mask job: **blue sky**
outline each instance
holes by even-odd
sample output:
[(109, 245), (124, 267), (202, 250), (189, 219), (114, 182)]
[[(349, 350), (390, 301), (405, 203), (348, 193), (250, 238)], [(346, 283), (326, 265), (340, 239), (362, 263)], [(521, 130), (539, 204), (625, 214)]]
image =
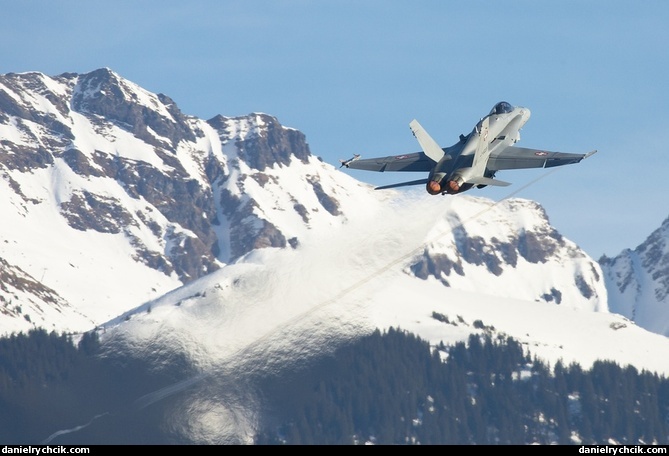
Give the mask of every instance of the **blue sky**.
[[(452, 145), (500, 100), (528, 107), (533, 115), (521, 132), (521, 146), (580, 153), (598, 148), (599, 153), (578, 165), (563, 167), (516, 194), (542, 203), (554, 227), (597, 259), (602, 254), (613, 256), (625, 248), (635, 248), (669, 216), (669, 168), (666, 133), (669, 129), (669, 2), (662, 0), (515, 1), (279, 0), (114, 1), (24, 0), (4, 3), (0, 23), (0, 73), (39, 71), (52, 76), (66, 72), (85, 73), (105, 66), (152, 92), (168, 94), (184, 113), (207, 119), (219, 114), (233, 116), (262, 111), (277, 117), (281, 123), (304, 132), (312, 152), (333, 165), (357, 152), (367, 157), (405, 153), (420, 150), (407, 125), (415, 117), (442, 146)], [(546, 173), (545, 169), (498, 173), (498, 178), (513, 182), (511, 188), (472, 190), (467, 194), (500, 199)], [(350, 170), (351, 176), (376, 185), (422, 177), (395, 173), (381, 174)]]

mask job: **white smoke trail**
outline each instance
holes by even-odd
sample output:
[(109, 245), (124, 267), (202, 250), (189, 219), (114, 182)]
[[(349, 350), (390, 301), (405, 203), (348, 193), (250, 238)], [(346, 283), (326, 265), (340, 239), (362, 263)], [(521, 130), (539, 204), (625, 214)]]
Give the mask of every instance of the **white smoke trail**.
[[(181, 306), (177, 318), (162, 318), (147, 332), (147, 321), (137, 323), (142, 328), (134, 335), (131, 330), (126, 333), (129, 337), (139, 337), (139, 345), (148, 341), (166, 346), (178, 346), (191, 355), (191, 360), (200, 367), (201, 373), (143, 396), (134, 402), (133, 409), (139, 410), (209, 380), (226, 377), (226, 382), (241, 379), (250, 372), (284, 366), (297, 356), (312, 356), (322, 351), (329, 339), (333, 341), (369, 331), (362, 315), (365, 303), (364, 294), (357, 292), (372, 285), (375, 279), (405, 264), (411, 257), (421, 253), (426, 245), (452, 232), (452, 228), (427, 237), (431, 229), (450, 209), (453, 198), (423, 198), (409, 191), (398, 201), (382, 208), (369, 219), (354, 221), (326, 238), (316, 237), (304, 241), (303, 246), (295, 250), (274, 251), (270, 254), (256, 253), (260, 258), (259, 267), (247, 269), (235, 278), (234, 287), (229, 287), (207, 301), (189, 307)], [(202, 430), (202, 409), (211, 414), (217, 405), (224, 408), (218, 415), (228, 417), (247, 428), (251, 426), (250, 420), (222, 404), (215, 404), (216, 398), (194, 398), (199, 407), (183, 419), (182, 427), (196, 434), (204, 434), (198, 438), (205, 443), (220, 441), (219, 435), (212, 437)], [(554, 168), (461, 222), (460, 226), (479, 218), (503, 201), (512, 197), (558, 169)], [(57, 436), (83, 429), (102, 414), (83, 426), (54, 433), (45, 442), (53, 440)]]
[(94, 416), (87, 424), (77, 426), (73, 428), (64, 430), (60, 430), (52, 434), (40, 443), (43, 445), (49, 444), (52, 440), (62, 435), (68, 434), (70, 433), (77, 432), (89, 426), (98, 419), (105, 416), (110, 414), (107, 412)]

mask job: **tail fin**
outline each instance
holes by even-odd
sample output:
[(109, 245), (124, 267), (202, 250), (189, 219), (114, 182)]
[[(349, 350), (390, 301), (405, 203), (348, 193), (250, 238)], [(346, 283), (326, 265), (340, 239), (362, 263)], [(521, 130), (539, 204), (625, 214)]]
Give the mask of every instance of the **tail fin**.
[(410, 128), (414, 136), (415, 136), (424, 152), (428, 157), (436, 163), (440, 161), (445, 154), (441, 147), (438, 144), (423, 128), (415, 119), (410, 122)]

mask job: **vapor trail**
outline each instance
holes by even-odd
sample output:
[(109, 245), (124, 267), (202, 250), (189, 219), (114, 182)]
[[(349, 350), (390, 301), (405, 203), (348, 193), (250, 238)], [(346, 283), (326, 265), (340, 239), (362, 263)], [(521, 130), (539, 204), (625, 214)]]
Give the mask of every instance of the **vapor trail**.
[[(288, 320), (279, 327), (270, 330), (226, 357), (229, 361), (242, 358), (260, 347), (265, 343), (290, 328), (305, 320), (316, 312), (339, 301), (418, 253), (428, 244), (437, 240), (459, 228), (479, 218), (507, 199), (511, 198), (540, 180), (561, 169), (555, 168), (524, 185), (454, 226), (435, 235), (403, 254), (398, 256), (367, 275), (341, 290), (330, 298), (325, 300)], [(133, 402), (132, 409), (138, 411), (175, 394), (182, 392), (215, 375), (216, 371), (203, 372), (181, 381), (142, 396)], [(71, 429), (58, 431), (51, 435), (42, 443), (46, 444), (58, 436), (78, 431), (85, 428), (101, 417), (110, 413), (106, 412), (96, 416), (88, 423)]]
[(109, 412), (106, 412), (95, 416), (87, 423), (83, 425), (77, 426), (71, 429), (57, 431), (41, 442), (42, 446), (48, 444), (55, 438), (62, 435), (74, 432), (77, 432), (89, 426), (95, 421), (100, 418), (104, 416), (109, 415)]
[[(554, 168), (517, 189), (451, 228), (442, 232), (423, 242), (418, 246), (401, 255), (340, 291), (335, 295), (304, 312), (288, 320), (280, 327), (270, 331), (241, 348), (226, 358), (230, 360), (242, 358), (247, 354), (251, 353), (271, 339), (304, 320), (323, 308), (340, 301), (348, 295), (420, 252), (426, 245), (439, 239), (450, 233), (455, 229), (463, 226), (479, 218), (507, 199), (511, 198), (540, 180), (559, 170), (559, 168)], [(135, 408), (141, 409), (172, 395), (185, 390), (213, 375), (214, 371), (208, 374), (203, 373), (148, 394), (135, 401)]]
[(150, 405), (163, 399), (186, 389), (198, 383), (209, 376), (205, 373), (201, 373), (194, 376), (142, 396), (133, 402), (133, 408), (136, 410), (140, 410)]

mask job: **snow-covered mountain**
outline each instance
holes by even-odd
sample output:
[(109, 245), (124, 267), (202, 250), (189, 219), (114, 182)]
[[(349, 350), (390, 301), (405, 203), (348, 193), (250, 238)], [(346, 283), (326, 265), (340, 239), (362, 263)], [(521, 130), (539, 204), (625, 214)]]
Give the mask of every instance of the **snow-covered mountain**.
[[(563, 358), (587, 363), (599, 357), (637, 363), (641, 367), (665, 372), (668, 339), (645, 331), (628, 319), (609, 313), (610, 294), (600, 264), (555, 230), (539, 204), (518, 198), (497, 202), (468, 195), (432, 198), (421, 191), (376, 192), (313, 155), (302, 132), (281, 125), (275, 117), (259, 113), (233, 118), (218, 116), (206, 121), (182, 113), (170, 97), (149, 92), (105, 68), (85, 74), (64, 74), (53, 77), (38, 73), (0, 75), (0, 206), (4, 222), (0, 227), (0, 332), (7, 333), (37, 326), (76, 333), (100, 327), (111, 346), (130, 344), (138, 351), (156, 346), (183, 351), (193, 364), (205, 370), (242, 351), (267, 349), (266, 340), (286, 356), (271, 356), (272, 363), (289, 362), (299, 351), (320, 352), (331, 342), (387, 325), (414, 329), (429, 340), (461, 340), (472, 332), (488, 330), (512, 335), (551, 359)], [(597, 347), (595, 356), (583, 347)]]
[(638, 325), (656, 333), (669, 337), (669, 217), (644, 242), (633, 250), (627, 249), (614, 258), (602, 257), (600, 261), (604, 274), (606, 286), (609, 290), (609, 307), (611, 311), (624, 316), (633, 321)]
[(0, 277), (0, 334), (40, 327), (75, 333), (98, 329), (107, 350), (131, 352), (157, 363), (168, 363), (176, 356), (189, 362), (193, 376), (138, 400), (145, 405), (193, 387), (182, 425), (195, 442), (220, 442), (222, 431), (241, 439), (252, 433), (253, 401), (246, 395), (242, 408), (208, 395), (209, 380), (235, 382), (235, 394), (244, 396), (244, 380), (250, 371), (281, 369), (334, 348), (338, 343), (379, 328), (401, 327), (437, 344), (465, 340), (472, 332), (514, 337), (541, 359), (589, 364), (601, 358), (669, 375), (667, 324), (667, 223), (636, 250), (599, 263), (555, 230), (539, 203), (521, 199), (495, 201), (474, 196), (430, 197), (421, 190), (377, 192), (313, 155), (302, 133), (261, 112), (233, 118), (217, 116), (207, 121), (182, 113), (170, 97), (149, 92), (106, 68), (85, 74), (64, 74), (53, 77), (38, 73), (0, 75)]
[(0, 75), (0, 209), (3, 215), (1, 252), (2, 276), (0, 329), (3, 333), (38, 326), (68, 331), (83, 331), (157, 296), (213, 271), (255, 249), (264, 247), (295, 248), (306, 232), (339, 226), (358, 210), (365, 210), (364, 202), (379, 198), (311, 155), (303, 134), (262, 113), (238, 118), (218, 117), (205, 121), (184, 115), (169, 97), (152, 94), (105, 68), (84, 75), (65, 74), (53, 78), (39, 73)]
[[(450, 229), (472, 215), (465, 224), (470, 235), (488, 243), (494, 236), (501, 245), (520, 232), (510, 230), (532, 219), (554, 236), (534, 203), (516, 199), (496, 205), (489, 200), (466, 197), (449, 199), (429, 198), (418, 194), (401, 196), (328, 233), (312, 233), (295, 249), (262, 249), (102, 325), (100, 333), (110, 353), (132, 353), (160, 368), (174, 365), (176, 360), (188, 360), (181, 380), (136, 399), (136, 406), (143, 409), (160, 401), (177, 398), (177, 406), (167, 419), (175, 434), (195, 443), (252, 442), (258, 416), (262, 416), (262, 403), (253, 387), (255, 378), (296, 370), (306, 360), (321, 357), (337, 346), (377, 328), (401, 327), (438, 346), (466, 340), (471, 333), (513, 338), (523, 344), (530, 353), (553, 364), (559, 360), (588, 368), (597, 360), (609, 360), (669, 376), (669, 339), (641, 328), (624, 317), (598, 309), (601, 305), (601, 281), (583, 286), (597, 267), (569, 241), (557, 238), (558, 255), (544, 262), (533, 263), (516, 252), (514, 268), (505, 261), (498, 277), (488, 271), (498, 261), (454, 261), (462, 271), (433, 268), (425, 279), (414, 276), (424, 262), (444, 265), (457, 256), (458, 241)], [(532, 268), (541, 280), (532, 286)], [(439, 261), (427, 260), (432, 252)]]

